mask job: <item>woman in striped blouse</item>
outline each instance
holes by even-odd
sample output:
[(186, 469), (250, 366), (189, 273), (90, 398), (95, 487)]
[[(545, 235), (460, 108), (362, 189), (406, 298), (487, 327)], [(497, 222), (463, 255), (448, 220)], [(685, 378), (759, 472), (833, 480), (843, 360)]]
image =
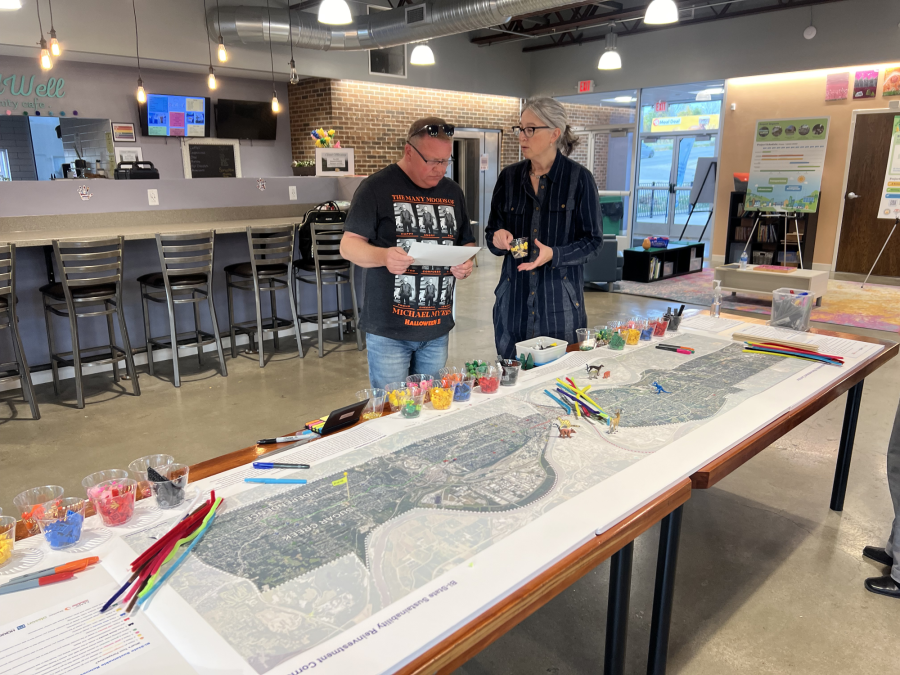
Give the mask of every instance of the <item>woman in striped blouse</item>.
[[(491, 211), (485, 237), (488, 248), (496, 255), (505, 257), (493, 312), (497, 352), (504, 358), (515, 358), (515, 343), (542, 335), (575, 343), (577, 328), (587, 327), (583, 288), (583, 264), (600, 251), (603, 244), (598, 191), (590, 171), (567, 157), (577, 142), (563, 105), (550, 97), (529, 101), (521, 114), (519, 126), (514, 128), (525, 160), (507, 167), (500, 174), (493, 194)], [(528, 258), (515, 259), (510, 252), (511, 241), (520, 238), (528, 239)]]

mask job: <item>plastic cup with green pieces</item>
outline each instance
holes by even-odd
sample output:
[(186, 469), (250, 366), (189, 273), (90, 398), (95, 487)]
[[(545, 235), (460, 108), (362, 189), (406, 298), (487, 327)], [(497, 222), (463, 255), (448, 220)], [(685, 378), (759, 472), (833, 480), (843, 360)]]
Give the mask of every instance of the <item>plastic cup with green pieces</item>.
[(362, 390), (356, 392), (357, 401), (368, 401), (360, 416), (363, 421), (382, 417), (386, 393), (385, 389), (377, 388), (370, 388)]
[(31, 488), (20, 493), (12, 500), (18, 510), (28, 533), (32, 535), (39, 533), (39, 524), (38, 520), (43, 514), (43, 504), (52, 500), (62, 498), (64, 490), (61, 486), (50, 485), (39, 487)]
[(613, 350), (624, 350), (625, 345), (626, 341), (625, 337), (622, 331), (616, 331), (611, 334), (609, 345), (608, 344), (609, 348)]
[(424, 403), (425, 395), (427, 390), (419, 387), (409, 387), (405, 389), (400, 401), (400, 413), (403, 418), (412, 419), (420, 416)]
[(594, 349), (595, 345), (595, 338), (593, 329), (585, 328), (576, 329), (577, 339), (580, 351), (588, 351)]

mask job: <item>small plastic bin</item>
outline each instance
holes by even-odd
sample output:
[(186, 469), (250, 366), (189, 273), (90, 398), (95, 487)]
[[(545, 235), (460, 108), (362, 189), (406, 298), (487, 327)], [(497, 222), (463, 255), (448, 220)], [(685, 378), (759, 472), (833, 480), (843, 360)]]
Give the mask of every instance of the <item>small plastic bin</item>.
[(781, 288), (773, 291), (771, 319), (769, 325), (800, 331), (808, 331), (811, 313), (815, 298), (813, 294), (808, 291), (788, 288)]
[[(539, 366), (557, 359), (564, 355), (568, 346), (568, 342), (559, 339), (547, 337), (537, 337), (523, 342), (516, 343), (516, 351), (517, 355), (525, 355), (526, 358), (531, 353), (535, 365)], [(539, 349), (539, 345), (543, 347)]]

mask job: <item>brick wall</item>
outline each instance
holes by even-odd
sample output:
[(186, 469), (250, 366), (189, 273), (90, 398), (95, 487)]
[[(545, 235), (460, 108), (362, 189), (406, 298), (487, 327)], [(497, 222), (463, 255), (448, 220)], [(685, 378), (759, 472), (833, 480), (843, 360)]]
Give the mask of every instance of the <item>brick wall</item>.
[(1, 116), (0, 121), (0, 149), (7, 150), (11, 176), (13, 180), (37, 180), (37, 175), (34, 160), (28, 117), (24, 116)]
[[(355, 148), (355, 170), (357, 174), (368, 175), (401, 158), (406, 132), (413, 119), (433, 115), (443, 118), (459, 127), (465, 127), (502, 130), (500, 168), (519, 161), (518, 142), (509, 130), (519, 122), (519, 99), (511, 97), (482, 95), (398, 85), (312, 78), (289, 87), (289, 101), (292, 153), (294, 159), (314, 159), (316, 148), (308, 133), (315, 128), (334, 129), (343, 146)], [(573, 126), (587, 126), (608, 123), (622, 119), (622, 109), (564, 103)], [(599, 187), (605, 188), (606, 180), (605, 140), (595, 143), (595, 157), (592, 162), (587, 155), (587, 137), (573, 152), (572, 159), (599, 173), (594, 175)]]

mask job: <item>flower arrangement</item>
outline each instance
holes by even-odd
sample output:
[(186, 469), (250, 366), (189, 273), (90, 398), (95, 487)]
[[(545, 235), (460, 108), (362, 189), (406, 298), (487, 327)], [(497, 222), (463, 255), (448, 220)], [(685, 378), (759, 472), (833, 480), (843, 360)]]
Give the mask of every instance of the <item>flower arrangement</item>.
[(294, 160), (291, 165), (291, 166), (295, 168), (300, 167), (315, 167), (315, 160)]
[(325, 132), (324, 127), (311, 131), (311, 137), (314, 139), (316, 148), (341, 148), (340, 142), (334, 140), (335, 131), (331, 129)]

